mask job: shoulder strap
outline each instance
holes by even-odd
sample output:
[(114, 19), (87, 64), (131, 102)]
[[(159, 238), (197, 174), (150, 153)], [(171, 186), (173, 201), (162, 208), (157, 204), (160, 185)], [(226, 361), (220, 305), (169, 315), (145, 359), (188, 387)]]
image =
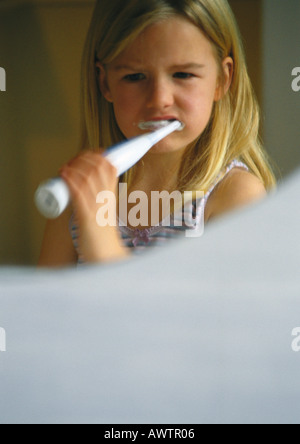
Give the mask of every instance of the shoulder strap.
[(225, 172), (221, 172), (212, 186), (205, 195), (204, 200), (205, 198), (205, 206), (206, 204), (208, 199), (214, 190), (223, 180), (228, 174), (231, 171), (235, 168), (242, 168), (246, 170), (247, 171), (249, 171), (249, 168), (242, 162), (236, 159), (230, 163), (226, 169)]

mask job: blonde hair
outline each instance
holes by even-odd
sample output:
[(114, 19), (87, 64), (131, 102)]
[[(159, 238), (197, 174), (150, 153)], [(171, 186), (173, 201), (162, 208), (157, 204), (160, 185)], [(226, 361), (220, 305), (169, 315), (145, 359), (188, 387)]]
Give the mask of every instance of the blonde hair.
[[(146, 27), (175, 15), (186, 18), (199, 28), (211, 42), (215, 50), (220, 72), (222, 76), (222, 62), (228, 56), (232, 57), (234, 64), (233, 79), (229, 90), (220, 101), (215, 103), (210, 121), (204, 132), (191, 144), (187, 146), (180, 169), (178, 190), (196, 190), (207, 191), (221, 171), (232, 161), (237, 158), (245, 163), (249, 168), (263, 183), (269, 191), (275, 184), (275, 178), (268, 161), (268, 157), (259, 140), (259, 128), (260, 116), (258, 104), (248, 75), (243, 47), (237, 24), (227, 0), (125, 0), (97, 0), (84, 51), (82, 75), (82, 148), (106, 147), (125, 139), (115, 120), (113, 105), (104, 99), (100, 91), (95, 62), (100, 61), (104, 66), (114, 60)], [(121, 180), (130, 184), (139, 165), (138, 164), (122, 176)]]

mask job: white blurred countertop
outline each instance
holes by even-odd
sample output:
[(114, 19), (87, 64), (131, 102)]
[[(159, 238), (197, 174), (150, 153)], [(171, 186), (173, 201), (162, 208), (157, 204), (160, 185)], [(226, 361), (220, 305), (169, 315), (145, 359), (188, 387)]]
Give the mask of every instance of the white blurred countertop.
[(0, 352), (0, 423), (100, 423), (111, 424), (130, 423), (188, 424), (211, 423), (300, 423), (300, 354), (292, 350), (292, 330), (300, 325), (300, 236), (299, 232), (300, 210), (298, 199), (300, 188), (300, 171), (283, 183), (275, 194), (259, 204), (227, 216), (211, 225), (202, 238), (176, 241), (163, 249), (151, 252), (127, 262), (113, 265), (88, 267), (76, 270), (44, 271), (22, 268), (0, 268), (0, 326), (6, 330), (7, 352)]

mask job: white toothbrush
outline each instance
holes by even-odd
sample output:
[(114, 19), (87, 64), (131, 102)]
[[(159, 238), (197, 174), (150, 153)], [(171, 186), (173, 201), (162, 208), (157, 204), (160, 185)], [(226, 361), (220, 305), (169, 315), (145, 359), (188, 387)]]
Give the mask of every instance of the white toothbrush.
[[(117, 170), (117, 176), (120, 176), (138, 162), (153, 146), (173, 132), (182, 130), (184, 126), (180, 121), (158, 121), (148, 122), (149, 127), (145, 121), (138, 126), (142, 129), (151, 129), (160, 128), (155, 131), (133, 138), (115, 145), (111, 147), (103, 154)], [(71, 199), (69, 188), (64, 180), (58, 177), (47, 181), (40, 185), (35, 194), (35, 203), (38, 209), (43, 216), (49, 219), (54, 219), (60, 216), (70, 203)]]

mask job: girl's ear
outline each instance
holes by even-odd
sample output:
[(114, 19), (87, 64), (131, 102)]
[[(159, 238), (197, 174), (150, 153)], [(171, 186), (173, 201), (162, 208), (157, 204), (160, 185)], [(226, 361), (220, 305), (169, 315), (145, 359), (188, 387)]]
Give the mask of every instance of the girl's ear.
[(104, 66), (99, 62), (96, 62), (96, 65), (98, 77), (99, 87), (101, 92), (104, 97), (108, 102), (113, 103), (112, 95), (111, 94), (108, 83), (107, 77), (107, 73)]
[(223, 82), (219, 81), (218, 85), (217, 86), (215, 96), (215, 100), (216, 102), (222, 99), (228, 91), (231, 85), (233, 76), (234, 67), (234, 63), (232, 58), (230, 57), (226, 57), (222, 63), (223, 73)]

